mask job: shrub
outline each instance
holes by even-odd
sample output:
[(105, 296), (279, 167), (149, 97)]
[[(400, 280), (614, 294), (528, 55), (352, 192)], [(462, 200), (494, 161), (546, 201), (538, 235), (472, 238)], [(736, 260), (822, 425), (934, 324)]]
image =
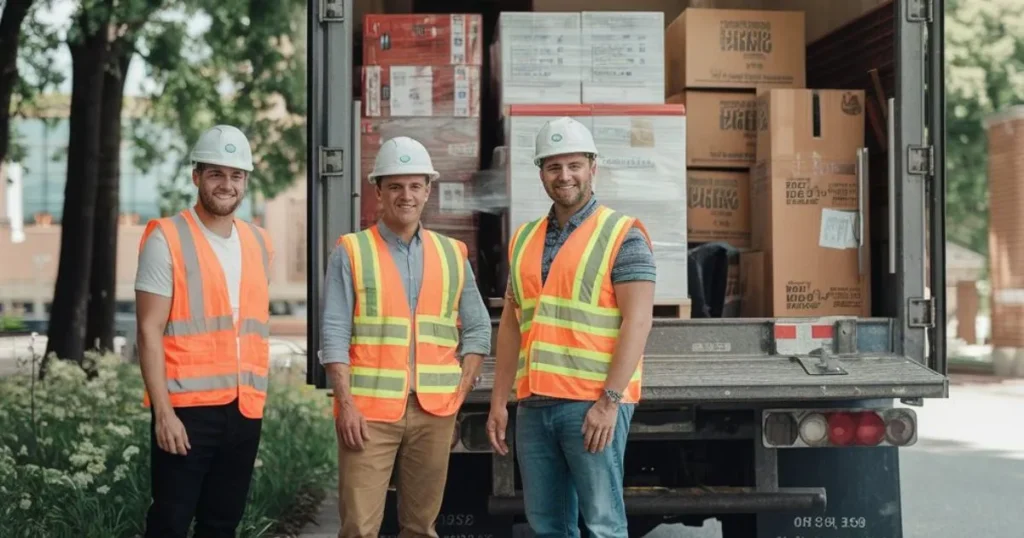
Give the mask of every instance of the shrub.
[[(0, 464), (0, 537), (38, 537), (115, 538), (141, 535), (149, 502), (149, 410), (140, 405), (143, 385), (138, 366), (125, 363), (113, 355), (89, 358), (96, 361), (98, 374), (90, 380), (77, 364), (64, 361), (51, 361), (43, 382), (26, 373), (0, 379)], [(275, 370), (272, 374), (260, 448), (245, 516), (239, 530), (239, 537), (262, 537), (287, 525), (290, 514), (309, 510), (300, 504), (314, 502), (335, 477), (336, 443), (330, 412), (330, 400), (304, 384), (295, 371)]]

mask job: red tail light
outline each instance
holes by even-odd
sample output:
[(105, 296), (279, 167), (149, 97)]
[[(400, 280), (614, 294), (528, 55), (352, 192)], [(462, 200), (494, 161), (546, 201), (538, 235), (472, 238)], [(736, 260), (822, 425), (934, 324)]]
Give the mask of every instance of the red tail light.
[(829, 440), (832, 445), (837, 446), (847, 446), (853, 444), (855, 438), (857, 423), (853, 414), (842, 412), (830, 414), (828, 419), (829, 429)]
[(877, 414), (873, 412), (861, 412), (858, 422), (855, 436), (857, 445), (870, 446), (874, 446), (878, 444), (883, 440), (886, 430), (885, 424), (882, 418)]

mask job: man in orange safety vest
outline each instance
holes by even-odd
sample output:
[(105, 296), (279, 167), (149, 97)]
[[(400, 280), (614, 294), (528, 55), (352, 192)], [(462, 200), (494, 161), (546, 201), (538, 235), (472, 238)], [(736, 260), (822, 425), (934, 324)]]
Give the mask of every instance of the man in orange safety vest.
[(513, 383), (518, 398), (515, 445), (523, 485), (526, 517), (537, 536), (579, 536), (577, 523), (580, 512), (590, 536), (603, 538), (628, 536), (623, 494), (623, 464), (626, 439), (635, 406), (641, 395), (642, 355), (652, 323), (656, 270), (650, 238), (640, 221), (596, 202), (592, 189), (598, 151), (590, 131), (579, 121), (566, 117), (548, 121), (536, 135), (534, 160), (546, 191), (553, 203), (549, 214), (519, 227), (509, 243), (509, 281), (497, 341), (495, 375), (487, 431), (495, 451), (506, 455), (507, 404)]
[(490, 317), (478, 291), (465, 243), (422, 227), (420, 219), (434, 182), (439, 176), (424, 145), (414, 139), (400, 136), (384, 142), (377, 155), (370, 177), (382, 211), (379, 221), (363, 231), (343, 235), (329, 260), (325, 278), (321, 361), (328, 373), (335, 396), (335, 412), (339, 449), (339, 510), (342, 522), (339, 538), (379, 536), (388, 485), (396, 464), (398, 511), (401, 536), (438, 536), (435, 527), (444, 491), (457, 411), (470, 391), (484, 358), (490, 351)]
[(259, 445), (268, 383), (269, 351), (269, 278), (274, 249), (265, 230), (234, 215), (244, 198), (253, 166), (250, 143), (238, 128), (218, 124), (201, 135), (191, 154), (193, 182), (199, 191), (196, 205), (173, 216), (150, 221), (143, 234), (135, 283), (140, 365), (145, 384), (144, 404), (151, 408), (151, 459), (152, 503), (147, 514), (145, 537), (186, 537), (194, 517), (196, 537), (233, 537), (243, 514)]

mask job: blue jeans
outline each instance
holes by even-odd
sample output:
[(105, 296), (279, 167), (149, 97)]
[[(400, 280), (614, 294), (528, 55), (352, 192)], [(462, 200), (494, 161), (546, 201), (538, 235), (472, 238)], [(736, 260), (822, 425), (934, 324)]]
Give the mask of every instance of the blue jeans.
[(586, 451), (582, 429), (585, 417), (594, 402), (582, 401), (531, 407), (519, 405), (517, 411), (515, 447), (523, 484), (526, 517), (537, 538), (556, 537), (579, 537), (578, 517), (581, 512), (590, 536), (594, 538), (627, 537), (627, 523), (623, 495), (623, 465), (627, 436), (635, 405), (620, 404), (612, 440), (608, 447), (596, 454)]

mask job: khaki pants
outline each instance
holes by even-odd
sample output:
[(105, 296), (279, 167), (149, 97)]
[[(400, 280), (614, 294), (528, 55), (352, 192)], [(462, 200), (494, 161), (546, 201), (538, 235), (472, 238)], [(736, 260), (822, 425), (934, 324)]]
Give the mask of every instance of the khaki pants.
[(339, 437), (339, 511), (341, 522), (338, 538), (377, 538), (382, 523), (387, 490), (394, 466), (398, 464), (397, 485), (397, 509), (401, 537), (439, 537), (433, 525), (440, 511), (447, 474), (451, 443), (456, 416), (440, 417), (425, 412), (419, 405), (415, 394), (410, 394), (405, 414), (397, 423), (368, 422), (369, 437), (361, 451), (351, 450)]

